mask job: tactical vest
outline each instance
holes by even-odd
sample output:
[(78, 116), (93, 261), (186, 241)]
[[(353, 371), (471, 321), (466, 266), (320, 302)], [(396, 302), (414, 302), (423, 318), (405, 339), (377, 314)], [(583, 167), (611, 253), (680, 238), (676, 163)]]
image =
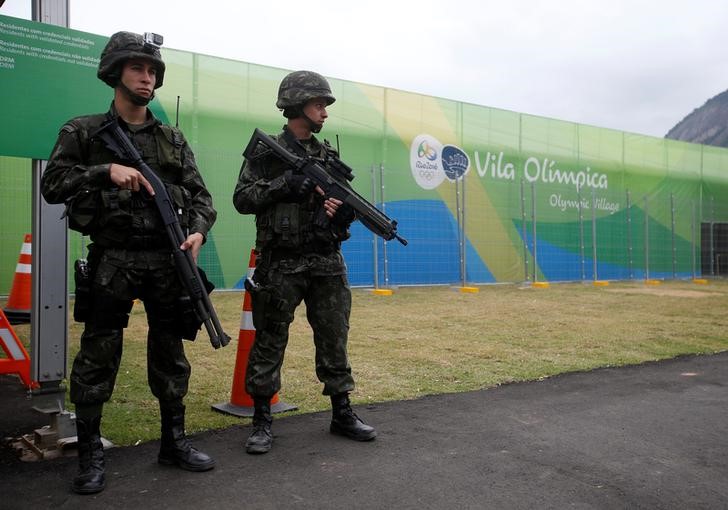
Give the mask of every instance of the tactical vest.
[[(256, 245), (262, 249), (273, 249), (291, 253), (329, 253), (339, 249), (340, 243), (350, 237), (348, 225), (330, 221), (323, 211), (324, 197), (314, 193), (307, 201), (301, 203), (291, 202), (278, 202), (256, 215), (257, 238)], [(265, 180), (270, 180), (280, 177), (290, 168), (273, 156), (268, 156), (261, 165)], [(325, 160), (328, 148), (318, 143), (319, 151), (315, 156)], [(277, 141), (287, 147), (282, 135), (277, 135)]]
[[(102, 188), (83, 188), (65, 204), (69, 227), (91, 237), (92, 241), (102, 246), (111, 247), (151, 248), (166, 246), (167, 239), (162, 219), (151, 197), (144, 192), (133, 192), (115, 187)], [(184, 138), (178, 129), (160, 124), (130, 133), (130, 138), (138, 149), (144, 160), (163, 181), (178, 213), (178, 218), (184, 231), (189, 223), (189, 208), (191, 204), (191, 196), (188, 190), (181, 186)], [(103, 116), (86, 117), (79, 131), (82, 141), (86, 136), (86, 151), (84, 163), (88, 166), (105, 164), (118, 161), (99, 138), (87, 136), (104, 120)]]

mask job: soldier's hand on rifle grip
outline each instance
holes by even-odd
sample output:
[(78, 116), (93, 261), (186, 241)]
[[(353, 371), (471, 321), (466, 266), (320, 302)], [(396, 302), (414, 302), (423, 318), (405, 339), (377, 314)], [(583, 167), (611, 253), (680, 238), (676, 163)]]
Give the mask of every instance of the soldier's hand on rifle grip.
[(109, 170), (110, 178), (112, 182), (121, 189), (125, 189), (133, 191), (139, 191), (143, 185), (146, 190), (153, 197), (155, 193), (151, 184), (143, 175), (141, 172), (134, 168), (115, 163), (112, 163)]
[(295, 174), (290, 170), (284, 173), (284, 177), (286, 184), (290, 191), (290, 198), (296, 201), (304, 201), (316, 186), (314, 181), (305, 175)]
[(335, 198), (327, 198), (324, 202), (323, 206), (327, 216), (332, 219), (336, 214), (339, 208), (343, 202)]

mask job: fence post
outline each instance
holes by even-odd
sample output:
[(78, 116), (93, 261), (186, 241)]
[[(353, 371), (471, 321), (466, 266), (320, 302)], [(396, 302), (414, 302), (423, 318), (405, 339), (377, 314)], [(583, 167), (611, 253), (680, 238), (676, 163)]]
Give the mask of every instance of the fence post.
[[(372, 233), (372, 242), (373, 264), (373, 280), (374, 288), (377, 289), (379, 288), (378, 262), (378, 239), (376, 235)], [(377, 206), (376, 195), (376, 176), (375, 165), (371, 165), (371, 186), (372, 200), (374, 205)]]
[(456, 203), (456, 211), (458, 230), (458, 243), (459, 265), (461, 284), (462, 288), (466, 286), (466, 271), (465, 248), (465, 179), (464, 176), (461, 178), (456, 178), (455, 181)]
[(627, 234), (628, 267), (629, 273), (629, 278), (632, 279), (634, 278), (633, 267), (633, 254), (631, 222), (631, 198), (630, 191), (626, 189), (626, 212)]
[(596, 206), (595, 191), (592, 187), (591, 195), (592, 201), (591, 210), (592, 208), (592, 240), (593, 262), (593, 280), (596, 281), (598, 280), (597, 255), (597, 246), (596, 211)]
[(696, 225), (695, 202), (691, 200), (691, 259), (692, 279), (695, 280), (696, 278)]
[(676, 268), (676, 252), (675, 229), (675, 214), (674, 197), (674, 193), (671, 192), (670, 195), (671, 219), (671, 231), (672, 265), (672, 269), (673, 279), (676, 279), (677, 275)]
[(466, 249), (467, 245), (466, 230), (466, 181), (465, 174), (461, 177), (462, 199), (462, 236), (461, 240), (462, 260), (462, 272), (463, 276), (462, 285), (465, 288), (467, 279), (467, 253)]
[(583, 215), (583, 208), (581, 192), (582, 188), (577, 183), (577, 193), (578, 211), (579, 233), (579, 246), (581, 273), (581, 280), (584, 281), (585, 279), (585, 249), (584, 238)]
[(711, 203), (710, 226), (710, 270), (711, 276), (715, 276), (716, 273), (715, 268), (715, 257), (714, 234), (714, 220), (715, 216), (714, 205), (714, 198), (715, 197), (711, 196)]
[(645, 264), (645, 280), (649, 280), (649, 215), (648, 210), (649, 204), (649, 200), (647, 195), (645, 195), (644, 200), (645, 204), (644, 209), (644, 242)]
[(537, 216), (536, 209), (535, 181), (531, 183), (532, 207), (532, 235), (533, 239), (532, 243), (533, 261), (533, 280), (534, 284), (537, 280), (537, 228), (536, 222)]
[[(380, 165), (380, 208), (382, 212), (386, 214), (385, 193), (384, 168), (383, 162)], [(384, 284), (387, 289), (389, 286), (389, 275), (388, 256), (387, 243), (383, 241), (382, 246), (383, 256)]]
[(524, 182), (521, 178), (520, 183), (521, 214), (522, 220), (522, 241), (523, 251), (525, 282), (530, 281), (529, 268), (529, 258), (527, 241), (526, 214), (524, 187)]

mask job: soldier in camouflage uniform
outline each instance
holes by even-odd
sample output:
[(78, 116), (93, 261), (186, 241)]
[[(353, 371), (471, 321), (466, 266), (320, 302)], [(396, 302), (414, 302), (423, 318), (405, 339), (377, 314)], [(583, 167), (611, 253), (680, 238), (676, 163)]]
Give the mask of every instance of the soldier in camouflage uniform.
[(105, 488), (104, 456), (100, 436), (100, 424), (103, 404), (111, 397), (121, 359), (123, 334), (135, 297), (144, 302), (148, 323), (147, 354), (148, 382), (152, 392), (159, 401), (161, 414), (161, 447), (157, 461), (192, 471), (205, 471), (214, 468), (214, 460), (191, 446), (185, 435), (183, 397), (187, 394), (190, 368), (181, 339), (195, 336), (184, 327), (190, 310), (186, 309), (185, 291), (175, 268), (164, 224), (151, 196), (153, 188), (138, 170), (124, 165), (93, 134), (109, 115), (115, 116), (146, 162), (166, 184), (187, 236), (180, 248), (191, 251), (195, 260), (216, 217), (211, 198), (198, 171), (193, 153), (179, 130), (162, 124), (147, 107), (156, 89), (162, 86), (165, 69), (157, 42), (126, 31), (112, 35), (101, 55), (98, 77), (114, 89), (114, 98), (108, 113), (77, 117), (67, 122), (61, 129), (41, 183), (42, 194), (49, 203), (66, 203), (69, 226), (90, 236), (92, 243), (89, 248), (90, 281), (87, 296), (77, 287), (75, 317), (85, 322), (80, 350), (74, 361), (70, 379), (70, 399), (75, 405), (80, 469), (72, 484), (73, 491), (83, 494), (97, 493)]
[[(376, 438), (376, 431), (361, 421), (351, 409), (348, 393), (355, 388), (347, 353), (351, 295), (345, 263), (340, 248), (349, 235), (349, 227), (355, 216), (353, 210), (337, 199), (323, 197), (323, 191), (308, 178), (290, 169), (271, 153), (243, 163), (233, 198), (234, 205), (241, 214), (255, 214), (257, 231), (256, 247), (257, 261), (253, 279), (257, 285), (251, 296), (256, 337), (249, 356), (246, 378), (246, 390), (254, 399), (253, 430), (245, 444), (247, 453), (266, 453), (272, 446), (270, 399), (281, 389), (280, 371), (295, 310), (303, 300), (306, 305), (306, 315), (314, 333), (316, 375), (324, 385), (322, 394), (330, 396), (333, 410), (330, 431), (362, 442)], [(312, 156), (325, 161), (338, 155), (327, 142), (320, 143), (313, 134), (320, 131), (327, 117), (326, 107), (336, 101), (324, 76), (308, 71), (297, 71), (286, 76), (281, 82), (276, 105), (288, 120), (281, 133), (274, 138), (284, 147), (300, 156)]]

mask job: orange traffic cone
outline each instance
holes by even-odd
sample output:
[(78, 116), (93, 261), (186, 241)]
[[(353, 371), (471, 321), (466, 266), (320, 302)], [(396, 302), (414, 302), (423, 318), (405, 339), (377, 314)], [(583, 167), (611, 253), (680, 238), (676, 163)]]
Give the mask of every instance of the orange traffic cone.
[[(252, 397), (246, 392), (245, 387), (246, 372), (250, 350), (255, 340), (255, 330), (252, 317), (252, 302), (250, 293), (244, 290), (243, 296), (241, 320), (236, 361), (233, 377), (233, 381), (230, 402), (211, 405), (217, 411), (242, 417), (252, 417), (254, 413), (254, 402)], [(279, 413), (297, 409), (297, 406), (280, 401), (277, 392), (271, 399), (271, 413)], [(248, 268), (247, 276), (252, 277), (255, 268), (256, 252), (251, 250)]]
[(31, 234), (26, 234), (24, 240), (21, 250), (11, 290), (4, 310), (6, 317), (11, 324), (30, 323), (31, 301), (31, 246), (32, 238)]
[(0, 309), (0, 347), (5, 353), (7, 357), (0, 360), (0, 374), (15, 374), (19, 375), (24, 385), (30, 389), (38, 387), (38, 384), (31, 381), (30, 374), (30, 359), (27, 352), (14, 331), (4, 313)]

